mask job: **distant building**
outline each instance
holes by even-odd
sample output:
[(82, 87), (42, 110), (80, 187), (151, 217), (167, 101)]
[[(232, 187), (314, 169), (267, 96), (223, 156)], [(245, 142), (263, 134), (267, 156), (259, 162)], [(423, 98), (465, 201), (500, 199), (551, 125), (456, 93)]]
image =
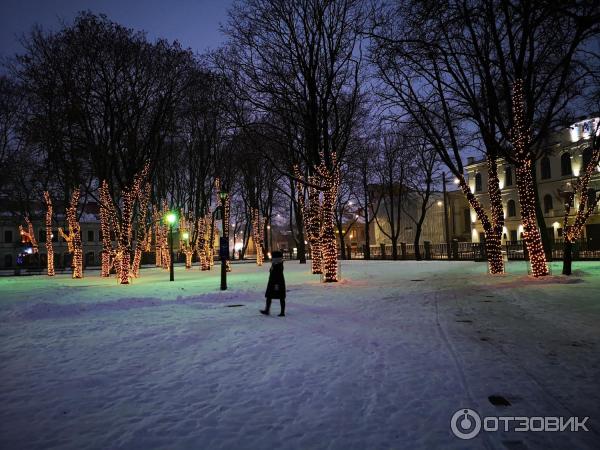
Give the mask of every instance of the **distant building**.
[[(25, 222), (21, 215), (15, 213), (8, 199), (0, 199), (0, 268), (7, 269), (16, 267), (17, 258), (23, 247), (19, 230), (19, 225), (25, 226)], [(98, 216), (99, 208), (96, 203), (88, 202), (85, 207), (80, 220), (85, 266), (94, 266), (100, 264), (102, 241)], [(47, 260), (46, 247), (46, 229), (42, 203), (35, 205), (35, 211), (30, 217), (39, 249), (39, 255), (27, 255), (25, 263), (30, 266), (39, 266), (45, 269)], [(64, 211), (64, 207), (55, 206), (55, 219), (60, 225), (56, 223), (52, 230), (54, 246), (54, 255), (55, 265), (58, 269), (63, 268), (69, 268), (71, 263), (71, 256), (68, 252), (67, 243), (59, 235), (58, 229), (61, 225), (67, 232), (67, 228), (64, 222), (64, 215), (59, 211)]]
[[(462, 191), (455, 190), (446, 192), (446, 204), (448, 215), (448, 222), (449, 240), (469, 241), (471, 234), (470, 209), (467, 201)], [(419, 243), (422, 244), (425, 240), (434, 243), (445, 243), (444, 198), (443, 192), (431, 192), (430, 205), (423, 223)], [(405, 206), (401, 209), (399, 243), (414, 244), (416, 225), (410, 217), (418, 218), (421, 202), (416, 193), (408, 191), (403, 193)], [(371, 223), (371, 237), (372, 245), (391, 244), (391, 240), (388, 236), (391, 230), (386, 209), (391, 207), (388, 196), (382, 201), (377, 212), (377, 219)], [(371, 188), (371, 195), (375, 205), (380, 194), (380, 187), (374, 184)]]
[[(572, 190), (572, 186), (593, 155), (590, 143), (591, 134), (596, 128), (600, 117), (575, 123), (570, 127), (554, 134), (546, 142), (548, 153), (536, 163), (536, 177), (538, 185), (538, 195), (549, 234), (555, 240), (561, 239), (564, 225), (565, 199), (564, 192)], [(505, 225), (502, 238), (503, 242), (521, 240), (523, 228), (521, 223), (519, 202), (514, 167), (500, 159), (498, 166), (505, 220)], [(487, 165), (486, 161), (472, 161), (466, 167), (470, 188), (486, 210), (489, 211)], [(600, 212), (597, 207), (584, 228), (584, 235), (590, 249), (600, 249)], [(473, 224), (472, 238), (473, 242), (479, 242), (484, 235), (482, 227), (476, 216), (475, 212), (471, 210), (471, 220)], [(600, 167), (595, 171), (589, 186), (590, 197), (594, 198), (600, 191)]]

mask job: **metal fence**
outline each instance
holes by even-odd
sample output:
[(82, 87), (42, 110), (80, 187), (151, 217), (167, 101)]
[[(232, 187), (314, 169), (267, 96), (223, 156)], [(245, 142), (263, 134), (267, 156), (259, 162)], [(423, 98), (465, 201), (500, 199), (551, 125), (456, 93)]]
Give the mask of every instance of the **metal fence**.
[[(449, 250), (447, 243), (433, 243), (427, 241), (417, 246), (407, 243), (399, 243), (396, 247), (396, 255), (394, 255), (392, 244), (370, 245), (370, 259), (390, 260), (394, 258), (400, 260), (417, 260), (415, 259), (429, 260), (480, 261), (485, 260), (485, 245), (481, 243), (460, 242), (456, 241), (451, 242)], [(353, 248), (347, 247), (345, 254), (347, 259), (363, 259), (366, 248)]]
[[(600, 248), (598, 248), (597, 244), (591, 242), (586, 239), (580, 239), (573, 244), (572, 253), (572, 260), (600, 260)], [(505, 243), (505, 249), (508, 260), (530, 260), (523, 240), (517, 241), (509, 241)], [(552, 260), (562, 260), (564, 251), (564, 240), (558, 239), (551, 242), (551, 256)]]

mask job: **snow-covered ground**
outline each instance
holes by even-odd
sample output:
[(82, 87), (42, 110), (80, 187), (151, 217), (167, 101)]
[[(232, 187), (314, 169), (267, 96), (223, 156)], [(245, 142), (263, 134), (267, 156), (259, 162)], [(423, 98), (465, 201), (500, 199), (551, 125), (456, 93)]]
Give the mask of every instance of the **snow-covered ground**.
[[(568, 279), (559, 275), (543, 280), (529, 279), (523, 263), (509, 263), (509, 275), (490, 277), (481, 263), (355, 261), (342, 263), (343, 282), (324, 285), (303, 266), (287, 261), (285, 272), (289, 291), (287, 317), (278, 318), (279, 304), (274, 300), (272, 317), (260, 316), (269, 265), (237, 264), (229, 277), (229, 291), (219, 292), (219, 270), (208, 273), (177, 267), (175, 283), (168, 282), (168, 272), (147, 268), (131, 286), (118, 286), (114, 279), (100, 279), (98, 272), (88, 272), (83, 280), (72, 280), (67, 276), (0, 277), (0, 449), (66, 448), (71, 449), (267, 449), (512, 448), (600, 448), (600, 263), (575, 263), (576, 275)], [(549, 433), (487, 432), (467, 442), (452, 436), (449, 418), (460, 408), (472, 408), (482, 416), (589, 416), (587, 433)], [(501, 408), (490, 404), (489, 395), (501, 395), (512, 404)]]

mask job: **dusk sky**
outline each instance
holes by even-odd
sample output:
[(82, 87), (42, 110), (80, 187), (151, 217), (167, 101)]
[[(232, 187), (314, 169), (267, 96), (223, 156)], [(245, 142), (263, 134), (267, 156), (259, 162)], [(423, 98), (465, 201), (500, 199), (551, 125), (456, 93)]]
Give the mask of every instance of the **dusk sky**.
[(95, 13), (104, 13), (113, 21), (135, 29), (147, 31), (151, 39), (161, 37), (171, 40), (177, 39), (185, 48), (190, 47), (195, 51), (200, 52), (217, 47), (224, 39), (219, 30), (219, 24), (226, 21), (226, 13), (233, 0), (79, 0), (2, 0), (0, 8), (0, 57), (11, 56), (20, 51), (19, 37), (37, 23), (48, 29), (57, 30), (60, 26), (60, 20), (71, 22), (79, 10), (89, 10)]

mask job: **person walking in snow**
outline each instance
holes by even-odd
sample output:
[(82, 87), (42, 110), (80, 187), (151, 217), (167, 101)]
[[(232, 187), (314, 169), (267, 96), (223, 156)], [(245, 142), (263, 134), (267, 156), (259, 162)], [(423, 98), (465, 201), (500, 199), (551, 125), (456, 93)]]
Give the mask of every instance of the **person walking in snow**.
[(279, 299), (280, 301), (281, 311), (279, 315), (281, 317), (285, 316), (285, 302), (286, 292), (285, 279), (283, 273), (283, 253), (280, 251), (274, 251), (272, 254), (272, 263), (269, 276), (267, 288), (265, 293), (266, 301), (266, 306), (264, 310), (260, 310), (261, 313), (269, 316), (272, 299)]

